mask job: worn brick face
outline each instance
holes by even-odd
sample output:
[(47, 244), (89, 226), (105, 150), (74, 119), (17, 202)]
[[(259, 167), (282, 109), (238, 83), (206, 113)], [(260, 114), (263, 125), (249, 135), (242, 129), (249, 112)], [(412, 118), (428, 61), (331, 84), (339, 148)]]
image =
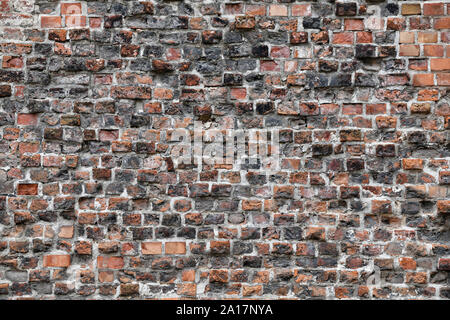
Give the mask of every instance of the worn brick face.
[[(36, 1), (1, 0), (0, 21), (0, 299), (87, 299), (204, 298), (363, 299), (450, 299), (450, 239), (450, 130), (450, 5), (448, 1), (320, 0), (173, 1), (169, 0), (133, 1)], [(218, 129), (267, 129), (279, 131), (279, 146), (269, 149), (279, 152), (279, 168), (268, 171), (268, 161), (211, 164), (204, 160), (182, 163), (172, 155), (178, 144), (171, 139), (176, 129), (185, 128), (193, 138), (195, 122)], [(373, 273), (380, 282), (367, 283)], [(254, 141), (248, 140), (245, 148), (251, 148)]]

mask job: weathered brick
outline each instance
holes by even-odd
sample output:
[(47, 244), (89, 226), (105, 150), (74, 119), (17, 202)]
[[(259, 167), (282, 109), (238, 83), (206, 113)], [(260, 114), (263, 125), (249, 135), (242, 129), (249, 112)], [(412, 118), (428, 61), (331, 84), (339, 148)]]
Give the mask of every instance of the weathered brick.
[[(0, 294), (1, 298), (112, 299), (227, 299), (448, 299), (448, 235), (445, 222), (450, 211), (449, 192), (448, 130), (450, 126), (449, 74), (450, 6), (444, 1), (384, 1), (380, 0), (320, 1), (118, 1), (5, 1), (0, 1), (2, 28), (0, 40), (0, 213)], [(209, 137), (209, 129), (215, 129), (228, 139), (235, 130), (256, 134), (228, 147), (219, 137)], [(174, 152), (181, 145), (176, 134), (183, 135), (188, 157), (182, 162)], [(209, 162), (222, 151), (236, 155), (232, 161)], [(279, 141), (265, 147), (255, 143), (266, 135)], [(384, 286), (368, 285), (367, 277), (375, 274)], [(201, 136), (206, 140), (200, 147), (192, 142)], [(247, 153), (251, 150), (258, 154), (250, 161)]]

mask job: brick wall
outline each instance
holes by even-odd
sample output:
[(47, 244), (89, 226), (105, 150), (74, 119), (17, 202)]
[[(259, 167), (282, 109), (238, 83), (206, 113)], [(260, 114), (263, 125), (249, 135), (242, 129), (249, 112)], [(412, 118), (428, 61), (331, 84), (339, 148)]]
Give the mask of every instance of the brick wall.
[[(207, 298), (446, 299), (450, 298), (450, 173), (449, 164), (450, 4), (444, 1), (385, 1), (381, 0), (317, 1), (274, 0), (256, 1), (102, 1), (0, 0), (0, 299), (32, 298)], [(277, 129), (280, 133), (280, 161), (278, 171), (268, 171), (264, 165), (226, 164), (179, 165), (171, 155), (176, 144), (169, 139), (174, 128), (192, 129), (196, 120), (213, 127), (241, 129)]]

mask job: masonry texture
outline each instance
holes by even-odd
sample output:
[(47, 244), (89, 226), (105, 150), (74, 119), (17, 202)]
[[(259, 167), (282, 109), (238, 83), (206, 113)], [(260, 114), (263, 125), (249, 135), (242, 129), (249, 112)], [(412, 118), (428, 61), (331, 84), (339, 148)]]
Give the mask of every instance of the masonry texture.
[[(450, 112), (450, 3), (439, 1), (328, 0), (150, 1), (102, 1), (0, 0), (0, 299), (140, 299), (149, 298), (358, 299), (450, 299), (450, 150), (449, 146)], [(195, 120), (217, 128), (280, 130), (280, 160), (278, 172), (268, 171), (261, 162), (254, 164), (178, 165), (171, 156), (171, 132), (176, 128), (192, 129)]]

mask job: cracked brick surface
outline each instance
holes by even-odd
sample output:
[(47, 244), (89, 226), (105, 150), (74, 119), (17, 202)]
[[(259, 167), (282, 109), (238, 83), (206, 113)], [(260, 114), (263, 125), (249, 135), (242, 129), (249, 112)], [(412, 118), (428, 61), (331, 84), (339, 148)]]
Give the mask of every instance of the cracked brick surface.
[[(445, 1), (397, 1), (391, 0), (309, 1), (283, 0), (199, 1), (195, 0), (109, 1), (0, 0), (0, 299), (143, 299), (147, 298), (216, 299), (232, 298), (281, 299), (450, 299), (450, 171), (449, 166), (450, 4)], [(170, 140), (174, 128), (192, 129), (195, 120), (212, 127), (242, 129), (276, 129), (280, 131), (280, 170), (268, 172), (263, 164), (178, 165), (170, 154), (176, 143)]]

